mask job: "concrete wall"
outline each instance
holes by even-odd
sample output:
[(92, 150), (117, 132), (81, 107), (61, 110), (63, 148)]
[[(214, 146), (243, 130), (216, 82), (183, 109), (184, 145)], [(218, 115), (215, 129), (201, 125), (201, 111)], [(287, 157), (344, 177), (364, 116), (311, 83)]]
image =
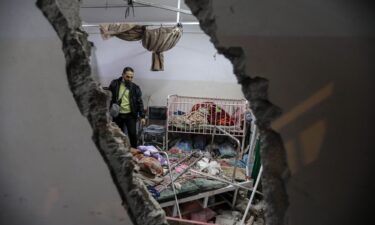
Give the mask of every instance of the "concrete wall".
[(69, 90), (65, 73), (65, 61), (61, 48), (61, 44), (52, 28), (40, 11), (36, 7), (34, 1), (17, 1), (0, 2), (1, 13), (0, 52), (0, 195), (0, 224), (13, 225), (47, 225), (70, 224), (74, 225), (93, 224), (130, 224), (127, 215), (122, 208), (120, 198), (111, 179), (109, 172), (99, 153), (91, 140), (91, 129), (88, 123), (80, 113)]
[[(325, 224), (359, 224), (365, 219), (370, 218), (369, 209), (371, 202), (369, 197), (374, 189), (371, 173), (374, 134), (373, 129), (375, 111), (373, 93), (375, 67), (373, 63), (375, 54), (374, 33), (374, 18), (372, 5), (364, 1), (238, 1), (234, 2), (214, 1), (212, 5), (218, 26), (217, 34), (220, 44), (224, 46), (240, 46), (245, 50), (247, 73), (253, 76), (262, 76), (270, 80), (270, 100), (283, 109), (284, 115), (273, 123), (273, 127), (280, 132), (284, 140), (292, 175), (287, 185), (290, 203), (287, 217), (289, 224)], [(246, 26), (240, 26), (246, 21)]]

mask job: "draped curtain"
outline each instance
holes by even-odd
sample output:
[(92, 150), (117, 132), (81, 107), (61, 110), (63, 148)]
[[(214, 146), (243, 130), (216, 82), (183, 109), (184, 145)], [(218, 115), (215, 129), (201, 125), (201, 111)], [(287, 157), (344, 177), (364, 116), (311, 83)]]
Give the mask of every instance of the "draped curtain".
[(152, 65), (151, 70), (156, 71), (164, 70), (164, 59), (163, 52), (173, 48), (180, 39), (182, 35), (182, 29), (176, 26), (172, 28), (170, 27), (162, 27), (155, 29), (146, 29), (144, 35), (142, 39), (142, 43), (143, 47), (152, 52), (152, 61), (153, 61)]
[(99, 28), (100, 30), (101, 35), (104, 40), (106, 40), (114, 36), (123, 40), (130, 41), (137, 41), (142, 39), (145, 28), (146, 27), (138, 25), (132, 24), (100, 24)]
[(151, 71), (164, 71), (164, 59), (163, 52), (164, 52), (174, 47), (180, 39), (182, 35), (182, 28), (178, 26), (172, 27), (162, 27), (154, 29), (149, 29), (145, 26), (143, 26), (132, 24), (100, 24), (100, 32), (103, 39), (106, 40), (114, 36), (123, 40), (129, 41), (133, 41), (142, 40), (143, 47), (152, 52), (152, 62)]

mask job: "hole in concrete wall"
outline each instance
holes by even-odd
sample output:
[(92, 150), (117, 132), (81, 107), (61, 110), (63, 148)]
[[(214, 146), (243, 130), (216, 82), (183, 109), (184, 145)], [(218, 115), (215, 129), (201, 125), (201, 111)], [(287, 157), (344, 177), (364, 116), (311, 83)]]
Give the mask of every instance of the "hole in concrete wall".
[[(91, 76), (90, 60), (91, 48), (90, 44), (87, 40), (87, 34), (80, 29), (81, 22), (79, 15), (79, 1), (47, 0), (38, 0), (37, 4), (54, 28), (62, 42), (62, 46), (66, 61), (66, 68), (69, 85), (80, 111), (88, 120), (93, 130), (92, 138), (106, 163), (123, 202), (124, 207), (128, 212), (134, 224), (167, 224), (164, 212), (156, 201), (152, 198), (144, 184), (134, 177), (132, 173), (134, 167), (128, 139), (124, 135), (111, 121), (108, 113), (109, 95)], [(288, 175), (284, 148), (280, 135), (271, 129), (271, 121), (280, 115), (280, 109), (272, 104), (268, 99), (268, 80), (258, 77), (253, 78), (246, 74), (244, 50), (239, 47), (233, 47), (225, 48), (220, 45), (220, 41), (216, 35), (216, 23), (211, 7), (212, 1), (187, 0), (186, 4), (190, 7), (194, 15), (199, 19), (202, 30), (211, 37), (212, 42), (217, 50), (232, 62), (235, 74), (246, 98), (250, 103), (252, 111), (257, 119), (257, 125), (259, 129), (262, 144), (261, 155), (264, 171), (262, 175), (262, 185), (267, 205), (266, 216), (266, 224), (271, 225), (284, 223), (284, 217), (288, 202), (284, 183)]]

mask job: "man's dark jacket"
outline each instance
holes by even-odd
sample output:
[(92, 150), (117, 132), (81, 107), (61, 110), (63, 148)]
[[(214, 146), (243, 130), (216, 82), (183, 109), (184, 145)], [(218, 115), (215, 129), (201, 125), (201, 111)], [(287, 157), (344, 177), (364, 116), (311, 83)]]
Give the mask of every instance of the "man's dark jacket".
[[(129, 98), (130, 102), (131, 112), (136, 119), (139, 115), (142, 119), (143, 118), (145, 117), (142, 98), (142, 94), (141, 90), (138, 85), (134, 84), (133, 82), (129, 82), (129, 84), (126, 84), (126, 88), (129, 89)], [(123, 79), (122, 77), (119, 78), (114, 80), (110, 83), (109, 90), (111, 91), (112, 95), (111, 104), (118, 102), (116, 103), (121, 104), (121, 100), (117, 101), (117, 98), (122, 97), (117, 95), (119, 95), (120, 85)]]

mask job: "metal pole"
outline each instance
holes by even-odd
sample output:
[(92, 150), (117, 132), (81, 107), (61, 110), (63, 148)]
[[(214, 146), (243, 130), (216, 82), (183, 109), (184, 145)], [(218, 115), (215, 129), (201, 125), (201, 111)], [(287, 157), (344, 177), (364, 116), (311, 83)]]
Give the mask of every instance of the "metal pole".
[[(179, 23), (180, 21), (180, 12), (181, 11), (177, 11), (177, 17), (176, 22)], [(180, 10), (181, 1), (179, 0), (178, 1), (178, 2), (177, 6), (178, 10)]]
[(170, 109), (170, 104), (169, 100), (171, 96), (172, 95), (168, 95), (167, 98), (167, 109), (166, 113), (165, 128), (165, 141), (166, 139), (165, 149), (162, 150), (168, 151), (169, 150), (169, 146), (168, 141), (169, 143), (168, 136), (169, 129)]
[[(176, 22), (125, 22), (113, 22), (111, 23), (118, 24), (132, 24), (148, 26), (162, 26), (160, 25), (167, 26), (175, 26), (176, 24)], [(82, 27), (99, 27), (99, 24), (97, 23), (86, 23), (82, 24)], [(182, 22), (179, 24), (186, 25), (199, 25), (199, 22)]]
[(192, 15), (191, 11), (187, 10), (185, 10), (169, 6), (163, 5), (147, 2), (146, 2), (139, 0), (133, 0), (134, 3), (137, 3), (141, 5), (151, 6), (157, 8), (159, 8), (172, 11), (183, 13), (185, 14)]
[(263, 169), (263, 166), (261, 166), (259, 172), (254, 188), (254, 190), (253, 190), (251, 195), (247, 206), (245, 212), (241, 221), (240, 225), (243, 225), (246, 218), (248, 212), (250, 208), (252, 202), (255, 195), (255, 192), (258, 186), (260, 179)]
[(234, 192), (234, 195), (232, 201), (232, 209), (234, 209), (236, 202), (239, 189), (237, 187)]
[[(169, 173), (170, 175), (171, 182), (173, 191), (174, 193), (176, 205), (178, 214), (180, 219), (182, 218), (179, 206), (176, 192), (174, 182), (172, 175), (172, 173)], [(160, 151), (157, 152), (160, 154), (165, 155), (165, 156), (167, 160), (169, 171), (170, 169), (170, 163), (169, 158), (167, 153)]]

